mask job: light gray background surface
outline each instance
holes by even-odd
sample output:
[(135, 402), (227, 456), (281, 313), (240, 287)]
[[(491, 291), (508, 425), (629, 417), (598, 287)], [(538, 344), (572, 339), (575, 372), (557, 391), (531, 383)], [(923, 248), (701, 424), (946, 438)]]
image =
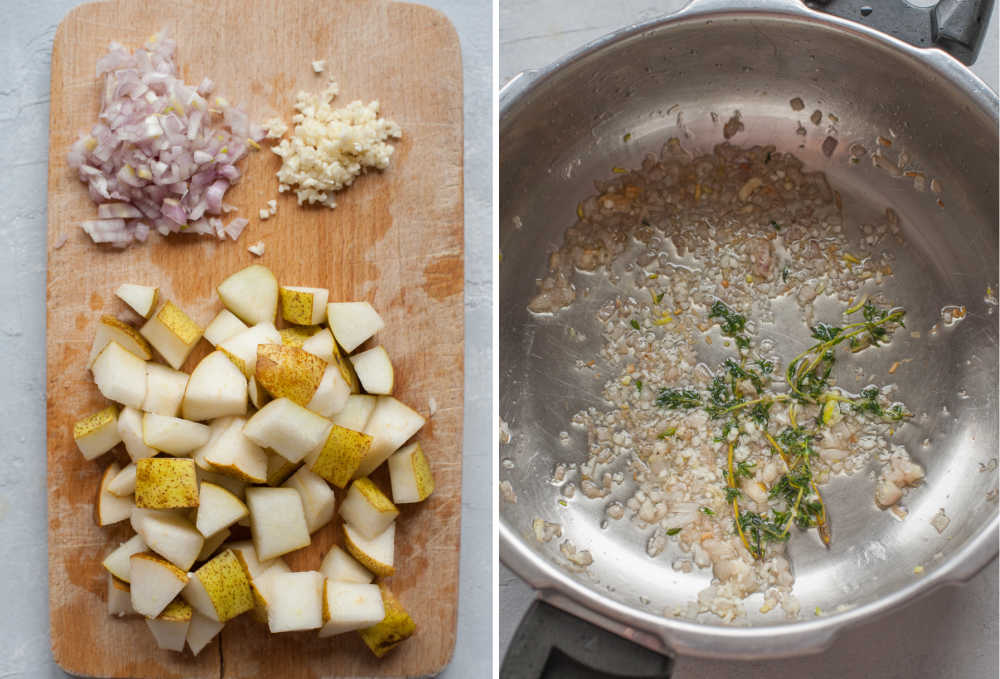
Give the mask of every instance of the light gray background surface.
[[(802, 679), (861, 679), (878, 678), (991, 679), (998, 676), (998, 564), (996, 559), (965, 587), (943, 589), (877, 622), (845, 632), (826, 653), (813, 657), (769, 662), (740, 663), (677, 658), (673, 679)], [(623, 26), (663, 16), (684, 6), (687, 0), (575, 0), (571, 5), (563, 0), (500, 0), (500, 83), (504, 83), (523, 70), (543, 67), (585, 44)], [(502, 564), (499, 575), (499, 631), (501, 659), (517, 626), (534, 597), (533, 590)], [(996, 91), (998, 86), (998, 50), (997, 11), (995, 7), (983, 49), (972, 70)], [(933, 0), (917, 0), (913, 4), (927, 6)]]
[[(0, 167), (6, 168), (0, 184), (0, 356), (8, 362), (0, 398), (0, 558), (0, 679), (36, 679), (67, 676), (52, 661), (49, 642), (47, 575), (45, 392), (46, 206), (50, 64), (53, 39), (59, 22), (80, 0), (4, 1), (0, 43)], [(489, 0), (421, 0), (445, 13), (456, 27), (462, 46), (465, 111), (465, 375), (466, 391), (465, 408), (460, 599), (457, 642), (452, 664), (439, 676), (454, 679), (488, 677), (491, 648), (491, 494), (483, 491), (491, 485), (490, 417), (492, 396), (481, 385), (491, 383), (491, 258), (492, 12)]]

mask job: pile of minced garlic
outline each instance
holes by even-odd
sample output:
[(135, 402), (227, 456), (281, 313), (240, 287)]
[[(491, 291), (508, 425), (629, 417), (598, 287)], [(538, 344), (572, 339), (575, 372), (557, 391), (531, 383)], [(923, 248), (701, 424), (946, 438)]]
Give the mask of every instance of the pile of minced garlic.
[[(334, 193), (352, 184), (355, 179), (369, 168), (383, 170), (387, 168), (394, 150), (388, 140), (401, 138), (401, 129), (396, 122), (379, 117), (379, 101), (372, 101), (366, 105), (357, 99), (343, 108), (336, 109), (330, 104), (339, 92), (338, 85), (331, 80), (325, 89), (317, 94), (301, 91), (297, 94), (291, 135), (273, 147), (272, 151), (283, 159), (282, 165), (277, 174), (280, 192), (295, 191), (299, 204), (319, 203), (331, 208), (336, 207)], [(288, 126), (278, 117), (262, 123), (270, 139), (280, 139), (288, 130)]]

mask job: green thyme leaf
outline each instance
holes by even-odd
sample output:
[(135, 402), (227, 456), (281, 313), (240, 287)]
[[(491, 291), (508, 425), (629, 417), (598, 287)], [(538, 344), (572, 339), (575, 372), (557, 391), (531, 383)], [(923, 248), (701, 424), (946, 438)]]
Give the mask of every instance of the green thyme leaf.
[(673, 410), (694, 408), (700, 406), (702, 402), (701, 398), (695, 390), (691, 389), (661, 389), (656, 399), (656, 405)]

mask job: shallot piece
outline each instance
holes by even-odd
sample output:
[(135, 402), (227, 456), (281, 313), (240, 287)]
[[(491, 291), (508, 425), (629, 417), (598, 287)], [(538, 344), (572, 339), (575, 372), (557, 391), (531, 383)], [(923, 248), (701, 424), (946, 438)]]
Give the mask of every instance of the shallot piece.
[(126, 247), (134, 241), (144, 242), (151, 228), (164, 236), (179, 232), (237, 238), (242, 227), (216, 228), (211, 216), (223, 214), (228, 206), (222, 203), (226, 190), (242, 176), (235, 164), (265, 135), (260, 126), (251, 124), (246, 114), (220, 96), (211, 94), (216, 86), (207, 77), (197, 86), (188, 85), (180, 78), (174, 58), (177, 43), (160, 32), (132, 54), (123, 45), (112, 43), (107, 53), (97, 61), (97, 76), (103, 79), (99, 119), (88, 134), (81, 135), (68, 152), (67, 159), (98, 205), (98, 219), (80, 224), (94, 242)]

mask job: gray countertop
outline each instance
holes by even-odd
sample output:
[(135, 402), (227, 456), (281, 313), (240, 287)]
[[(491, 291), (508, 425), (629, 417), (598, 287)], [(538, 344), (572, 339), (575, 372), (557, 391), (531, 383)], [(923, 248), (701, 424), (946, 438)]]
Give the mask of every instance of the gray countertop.
[[(60, 20), (81, 0), (47, 0), (38, 3), (4, 2), (3, 37), (0, 41), (0, 164), (9, 169), (0, 192), (0, 355), (8, 360), (7, 387), (0, 395), (0, 411), (8, 424), (0, 429), (0, 445), (4, 467), (0, 480), (0, 596), (5, 608), (0, 630), (0, 677), (27, 679), (67, 676), (52, 661), (49, 642), (47, 577), (45, 400), (46, 198), (50, 63), (53, 39)], [(461, 678), (485, 676), (483, 658), (491, 655), (492, 632), (488, 612), (491, 602), (491, 495), (483, 492), (491, 483), (490, 419), (491, 396), (477, 386), (491, 381), (491, 141), (492, 89), (491, 10), (489, 0), (422, 0), (445, 13), (458, 30), (462, 48), (465, 108), (465, 224), (466, 228), (465, 403), (460, 601), (457, 642), (452, 662), (441, 677)]]
[[(737, 663), (678, 657), (674, 672), (675, 679), (725, 679), (736, 675), (743, 679), (782, 679), (786, 677), (808, 677), (812, 679), (846, 679), (912, 677), (943, 679), (974, 679), (998, 676), (998, 564), (996, 559), (964, 587), (940, 590), (879, 621), (844, 632), (827, 652), (814, 657), (769, 662)], [(622, 26), (659, 17), (683, 7), (687, 0), (574, 0), (571, 12), (562, 0), (500, 0), (500, 83), (504, 83), (521, 71), (544, 66), (575, 49)], [(500, 597), (499, 634), (501, 659), (523, 614), (534, 599), (534, 592), (515, 574), (501, 564), (499, 576)], [(973, 71), (996, 91), (998, 87), (998, 48), (997, 9), (993, 12), (985, 44)], [(912, 4), (928, 5), (924, 0)]]

